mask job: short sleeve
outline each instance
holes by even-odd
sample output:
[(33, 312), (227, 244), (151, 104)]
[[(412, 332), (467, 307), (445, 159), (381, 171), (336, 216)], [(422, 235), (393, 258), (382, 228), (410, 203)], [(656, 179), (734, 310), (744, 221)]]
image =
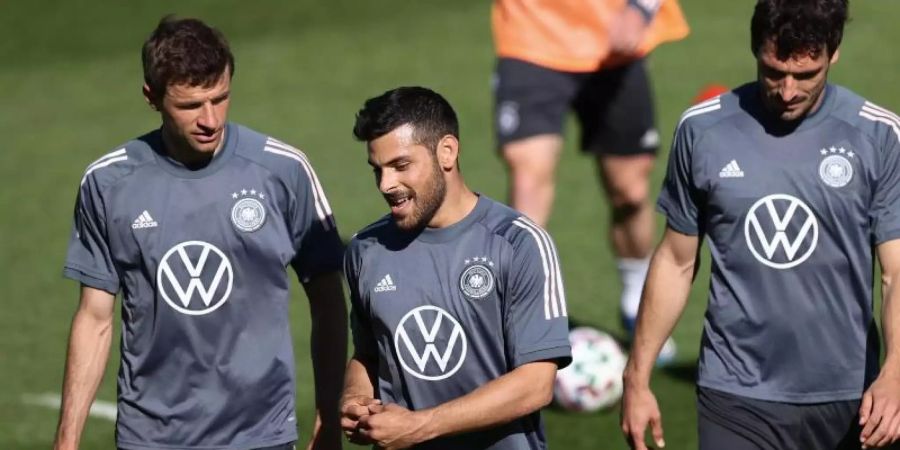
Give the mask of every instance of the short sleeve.
[(378, 354), (377, 347), (369, 317), (368, 311), (360, 296), (359, 277), (361, 264), (357, 254), (351, 247), (344, 255), (344, 272), (349, 288), (351, 305), (350, 318), (350, 327), (355, 353), (368, 358), (375, 358)]
[(880, 142), (884, 142), (878, 150), (880, 173), (877, 180), (870, 212), (870, 220), (872, 232), (873, 243), (877, 245), (887, 241), (900, 238), (900, 118), (895, 127), (881, 127), (887, 135)]
[(106, 225), (106, 219), (103, 206), (103, 201), (93, 177), (86, 177), (81, 186), (76, 201), (72, 231), (69, 241), (64, 269), (64, 276), (75, 280), (87, 286), (105, 291), (114, 295), (120, 290), (120, 280), (111, 255)]
[(300, 156), (301, 161), (293, 188), (296, 195), (296, 202), (289, 212), (295, 256), (291, 264), (301, 281), (306, 282), (317, 274), (341, 270), (343, 248), (332, 211), (318, 178), (311, 165), (305, 156)]
[(689, 123), (678, 127), (670, 152), (666, 174), (657, 203), (658, 210), (663, 213), (667, 219), (668, 226), (681, 233), (689, 235), (699, 235), (698, 189), (695, 184), (692, 169), (692, 143)]
[(505, 289), (507, 308), (505, 320), (505, 329), (507, 341), (507, 352), (515, 367), (531, 362), (542, 360), (555, 360), (560, 368), (565, 367), (571, 360), (571, 350), (568, 338), (568, 322), (564, 287), (555, 245), (547, 232), (521, 216), (513, 222), (514, 227), (512, 264), (509, 268), (508, 285)]

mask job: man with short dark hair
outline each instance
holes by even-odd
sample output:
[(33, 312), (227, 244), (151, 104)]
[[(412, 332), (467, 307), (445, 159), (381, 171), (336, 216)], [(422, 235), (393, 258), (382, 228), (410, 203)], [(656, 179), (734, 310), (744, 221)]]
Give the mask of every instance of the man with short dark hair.
[(288, 317), (289, 283), (285, 268), (289, 264), (300, 278), (309, 298), (312, 318), (311, 342), (317, 408), (309, 447), (336, 449), (341, 445), (337, 404), (345, 360), (346, 312), (339, 275), (342, 247), (328, 201), (306, 155), (281, 141), (227, 121), (235, 59), (221, 33), (198, 20), (164, 18), (143, 46), (144, 94), (149, 105), (161, 114), (161, 127), (123, 145), (89, 165), (80, 183), (64, 274), (81, 283), (80, 305), (74, 316), (69, 343), (60, 420), (54, 449), (77, 449), (86, 417), (104, 372), (111, 341), (115, 295), (122, 292), (122, 358), (118, 378), (117, 447), (130, 450), (173, 449), (291, 449), (298, 438), (295, 410), (295, 366)]
[[(657, 445), (664, 445), (659, 407), (648, 385), (655, 355), (686, 305), (702, 238), (706, 237), (712, 258), (710, 290), (699, 363), (698, 388), (699, 449), (852, 449), (882, 447), (899, 440), (900, 429), (900, 117), (827, 80), (829, 68), (837, 61), (847, 13), (847, 0), (759, 0), (751, 21), (751, 48), (757, 62), (757, 80), (686, 110), (676, 131), (658, 207), (667, 218), (667, 230), (652, 259), (630, 360), (626, 368), (622, 428), (632, 448), (645, 449), (644, 434), (649, 424)], [(879, 371), (879, 341), (873, 313), (873, 260), (877, 257), (881, 266), (885, 360)]]
[(355, 351), (348, 366), (342, 405), (342, 426), (350, 441), (390, 448), (465, 449), (542, 449), (547, 447), (538, 410), (550, 402), (556, 370), (570, 362), (566, 304), (555, 245), (547, 233), (520, 213), (468, 189), (460, 173), (458, 118), (449, 103), (439, 94), (421, 87), (402, 87), (366, 101), (357, 116), (353, 134), (368, 145), (368, 161), (374, 170), (376, 185), (390, 207), (390, 214), (363, 229), (353, 238), (345, 257), (345, 270), (351, 293), (351, 326)]

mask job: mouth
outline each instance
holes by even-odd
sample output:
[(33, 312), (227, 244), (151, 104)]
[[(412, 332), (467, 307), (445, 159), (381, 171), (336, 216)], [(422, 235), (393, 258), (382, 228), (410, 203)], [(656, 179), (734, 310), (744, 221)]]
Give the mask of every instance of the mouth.
[(391, 210), (391, 213), (396, 216), (401, 215), (408, 209), (412, 202), (412, 198), (406, 195), (398, 195), (394, 196), (384, 196)]
[(202, 144), (207, 144), (214, 143), (218, 138), (220, 134), (220, 130), (217, 130), (211, 133), (191, 133), (196, 141)]

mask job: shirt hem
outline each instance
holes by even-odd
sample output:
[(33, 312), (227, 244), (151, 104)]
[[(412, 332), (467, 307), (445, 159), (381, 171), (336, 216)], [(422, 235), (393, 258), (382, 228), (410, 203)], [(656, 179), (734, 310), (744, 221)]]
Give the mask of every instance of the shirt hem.
[(559, 369), (566, 367), (571, 361), (571, 348), (568, 344), (559, 346), (534, 350), (519, 354), (515, 362), (515, 367), (519, 367), (528, 363), (544, 360), (554, 360), (557, 364)]
[(696, 386), (758, 400), (785, 403), (802, 404), (825, 403), (838, 401), (859, 400), (862, 396), (862, 389), (836, 391), (816, 392), (801, 393), (793, 392), (760, 392), (759, 387), (737, 387), (724, 385), (702, 381), (698, 381)]
[(140, 443), (118, 440), (116, 442), (117, 447), (122, 450), (158, 450), (162, 449), (169, 450), (250, 450), (260, 448), (276, 446), (298, 441), (297, 433), (292, 436), (284, 437), (262, 441), (235, 445), (215, 446), (189, 446), (167, 445), (152, 443)]
[(94, 288), (101, 289), (114, 295), (118, 293), (119, 289), (119, 282), (117, 281), (106, 279), (90, 273), (76, 266), (69, 265), (63, 268), (63, 276), (70, 279), (77, 281), (87, 286)]
[(671, 206), (668, 200), (660, 198), (657, 204), (657, 211), (665, 217), (667, 222), (667, 227), (672, 229), (682, 234), (693, 236), (699, 236), (699, 227), (688, 225), (669, 210)]

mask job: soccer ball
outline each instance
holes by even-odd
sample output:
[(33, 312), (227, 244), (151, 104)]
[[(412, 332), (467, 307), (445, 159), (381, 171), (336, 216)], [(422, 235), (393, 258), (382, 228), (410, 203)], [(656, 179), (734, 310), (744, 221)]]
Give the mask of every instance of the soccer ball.
[(628, 358), (614, 338), (604, 332), (588, 327), (578, 327), (570, 331), (569, 336), (572, 352), (572, 361), (570, 365), (558, 371), (554, 385), (554, 400), (561, 407), (567, 410), (581, 412), (591, 412), (610, 407), (620, 400), (623, 390), (622, 374)]

